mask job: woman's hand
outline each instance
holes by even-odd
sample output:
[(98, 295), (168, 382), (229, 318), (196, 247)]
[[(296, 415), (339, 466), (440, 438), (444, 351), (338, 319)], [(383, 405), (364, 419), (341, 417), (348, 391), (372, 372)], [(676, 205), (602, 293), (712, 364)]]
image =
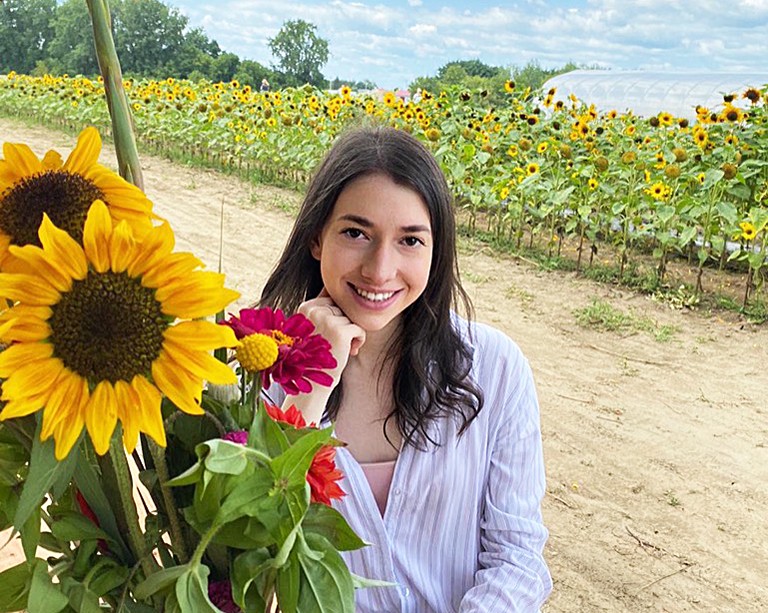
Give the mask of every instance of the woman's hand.
[(298, 311), (312, 321), (316, 329), (330, 344), (332, 353), (338, 363), (335, 369), (326, 371), (333, 379), (333, 384), (328, 387), (315, 385), (311, 393), (286, 398), (284, 408), (293, 404), (301, 411), (308, 423), (313, 421), (319, 423), (330, 395), (341, 380), (341, 376), (351, 356), (356, 356), (366, 339), (365, 331), (359, 326), (353, 323), (333, 301), (325, 289), (316, 297), (301, 304)]

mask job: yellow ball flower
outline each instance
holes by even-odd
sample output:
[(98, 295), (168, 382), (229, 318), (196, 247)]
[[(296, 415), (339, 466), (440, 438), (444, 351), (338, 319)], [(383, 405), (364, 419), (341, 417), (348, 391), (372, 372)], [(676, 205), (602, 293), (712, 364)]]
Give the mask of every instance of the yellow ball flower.
[(270, 336), (259, 333), (255, 333), (242, 338), (239, 345), (236, 350), (236, 357), (241, 366), (248, 372), (253, 373), (262, 371), (274, 365), (278, 357), (278, 343)]

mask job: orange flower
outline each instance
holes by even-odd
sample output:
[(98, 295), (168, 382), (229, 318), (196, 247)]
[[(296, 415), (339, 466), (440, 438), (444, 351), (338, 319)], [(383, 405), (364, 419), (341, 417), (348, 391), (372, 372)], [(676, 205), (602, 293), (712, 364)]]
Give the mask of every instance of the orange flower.
[[(325, 504), (330, 506), (332, 499), (339, 499), (346, 495), (337, 482), (343, 478), (342, 472), (335, 465), (335, 448), (331, 445), (323, 445), (316, 454), (307, 474), (307, 481), (310, 485), (311, 495), (311, 502)], [(269, 416), (278, 423), (283, 423), (298, 429), (307, 427), (305, 419), (299, 410), (292, 404), (285, 412), (273, 405), (265, 402), (265, 407)], [(314, 422), (309, 426), (314, 428)]]

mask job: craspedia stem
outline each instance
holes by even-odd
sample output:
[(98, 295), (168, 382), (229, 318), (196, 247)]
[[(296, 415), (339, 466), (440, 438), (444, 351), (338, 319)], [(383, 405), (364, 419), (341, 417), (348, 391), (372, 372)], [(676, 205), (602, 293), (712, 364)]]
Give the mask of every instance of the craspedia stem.
[(110, 27), (111, 21), (107, 0), (86, 0), (92, 23), (96, 53), (104, 84), (106, 100), (110, 114), (119, 172), (123, 178), (143, 190), (143, 178), (141, 170), (129, 102), (122, 81), (122, 73)]

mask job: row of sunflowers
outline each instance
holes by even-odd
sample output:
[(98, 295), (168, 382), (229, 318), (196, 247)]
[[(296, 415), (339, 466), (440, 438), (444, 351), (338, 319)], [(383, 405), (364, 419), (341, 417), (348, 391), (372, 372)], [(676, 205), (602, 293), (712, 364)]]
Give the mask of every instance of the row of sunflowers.
[(339, 552), (365, 545), (330, 503), (343, 495), (335, 462), (337, 442), (329, 429), (307, 425), (294, 406), (284, 410), (263, 401), (262, 388), (278, 382), (289, 395), (333, 382), (325, 370), (336, 366), (329, 344), (306, 318), (265, 307), (226, 315), (225, 308), (240, 295), (225, 286), (224, 275), (204, 269), (194, 254), (176, 251), (174, 233), (142, 191), (97, 162), (103, 144), (96, 128), (87, 127), (66, 160), (53, 149), (40, 158), (25, 144), (5, 143), (0, 164), (0, 358), (0, 529), (20, 541), (26, 560), (0, 572), (0, 610), (44, 613), (105, 611), (210, 613), (246, 611), (354, 611), (354, 588), (374, 584), (349, 572)]
[[(336, 134), (351, 124), (375, 118), (415, 134), (431, 147), (449, 178), (472, 232), (482, 230), (511, 249), (536, 244), (551, 250), (570, 240), (578, 255), (577, 268), (583, 266), (582, 253), (614, 252), (620, 277), (635, 258), (652, 259), (659, 284), (663, 284), (670, 259), (684, 255), (696, 272), (695, 293), (701, 292), (704, 267), (731, 267), (744, 277), (744, 303), (759, 299), (765, 276), (765, 252), (768, 241), (768, 156), (766, 89), (751, 89), (726, 95), (718, 108), (696, 107), (696, 121), (675, 117), (661, 109), (655, 117), (641, 118), (628, 110), (599, 112), (587, 101), (559, 98), (555, 90), (544, 92), (521, 91), (510, 81), (505, 86), (508, 103), (493, 107), (487, 92), (458, 90), (423, 95), (418, 102), (400, 99), (393, 94), (355, 93), (345, 86), (336, 93), (304, 88), (260, 93), (238, 83), (196, 83), (172, 79), (124, 81), (142, 145), (172, 158), (194, 160), (263, 181), (304, 182)], [(78, 77), (32, 77), (13, 73), (0, 81), (0, 114), (25, 116), (70, 127), (93, 124), (108, 132), (109, 122), (101, 81)]]

